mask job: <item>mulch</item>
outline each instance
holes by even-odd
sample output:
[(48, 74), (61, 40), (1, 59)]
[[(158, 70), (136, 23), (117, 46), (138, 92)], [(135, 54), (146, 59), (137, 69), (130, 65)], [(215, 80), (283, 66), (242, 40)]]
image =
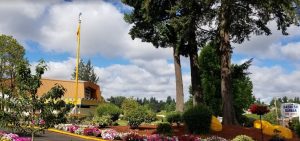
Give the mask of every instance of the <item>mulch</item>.
[[(261, 133), (259, 129), (243, 127), (241, 126), (223, 125), (223, 130), (219, 132), (212, 132), (206, 135), (199, 135), (202, 137), (217, 136), (222, 137), (228, 139), (232, 139), (238, 135), (246, 135), (252, 137), (254, 140), (261, 141)], [(143, 125), (136, 129), (130, 129), (129, 126), (115, 126), (109, 127), (119, 132), (135, 132), (139, 134), (140, 135), (148, 135), (155, 134), (156, 132), (156, 126), (152, 125)], [(174, 135), (179, 136), (189, 134), (185, 131), (187, 131), (184, 126), (180, 125), (182, 126), (173, 126), (173, 131)], [(296, 138), (298, 137), (294, 134), (293, 137), (293, 139), (285, 140), (288, 141), (300, 141), (300, 138)], [(268, 141), (271, 137), (271, 136), (264, 135), (264, 141)]]

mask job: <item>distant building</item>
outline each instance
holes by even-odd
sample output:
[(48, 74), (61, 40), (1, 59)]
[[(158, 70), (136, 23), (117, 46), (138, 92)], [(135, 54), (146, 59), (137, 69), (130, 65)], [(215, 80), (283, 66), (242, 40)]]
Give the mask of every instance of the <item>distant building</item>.
[[(78, 97), (77, 104), (79, 108), (79, 113), (83, 115), (89, 115), (89, 114), (94, 112), (96, 107), (99, 103), (104, 101), (102, 96), (101, 95), (100, 87), (98, 85), (91, 82), (85, 81), (78, 81)], [(44, 78), (42, 79), (41, 80), (42, 84), (38, 90), (37, 94), (39, 95), (37, 96), (41, 96), (49, 91), (55, 84), (59, 84), (63, 86), (66, 90), (65, 94), (64, 95), (63, 100), (68, 103), (72, 103), (74, 101), (75, 93), (75, 88), (76, 82), (73, 80), (64, 80), (50, 79)]]

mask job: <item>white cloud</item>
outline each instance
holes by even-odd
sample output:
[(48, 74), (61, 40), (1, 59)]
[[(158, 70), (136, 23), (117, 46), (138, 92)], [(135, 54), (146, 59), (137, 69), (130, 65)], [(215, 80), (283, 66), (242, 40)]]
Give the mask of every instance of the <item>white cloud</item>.
[(289, 60), (298, 61), (300, 60), (300, 42), (296, 42), (298, 43), (290, 43), (280, 48), (280, 49), (282, 53), (285, 57), (291, 59)]
[[(163, 60), (154, 60), (150, 62), (144, 62), (140, 60), (127, 65), (121, 65), (117, 64), (106, 67), (100, 67), (94, 66), (95, 72), (100, 78), (100, 80), (98, 83), (102, 91), (102, 95), (106, 98), (113, 96), (124, 96), (129, 97), (131, 96), (143, 98), (144, 97), (155, 97), (158, 99), (164, 99), (168, 96), (175, 98), (175, 80), (173, 64), (169, 64)], [(60, 79), (71, 79), (71, 73), (73, 73), (75, 64), (75, 58), (68, 58), (70, 59), (59, 62), (51, 61), (47, 62), (48, 68), (43, 77), (47, 78)], [(183, 81), (185, 97), (185, 101), (189, 98), (188, 88), (190, 84), (190, 78), (189, 74), (184, 73), (182, 77), (183, 77)], [(37, 64), (35, 61), (32, 66), (32, 71)]]
[(279, 97), (286, 96), (291, 98), (294, 97), (299, 96), (300, 91), (300, 87), (298, 85), (300, 82), (300, 71), (296, 70), (290, 73), (286, 73), (282, 67), (281, 66), (265, 67), (251, 66), (249, 71), (251, 72), (250, 77), (253, 82), (253, 93), (256, 97), (268, 102), (272, 97)]
[(261, 59), (287, 59), (285, 58), (289, 56), (282, 56), (282, 52), (281, 48), (283, 47), (282, 43), (287, 40), (298, 37), (300, 37), (300, 28), (297, 26), (291, 26), (288, 30), (289, 35), (287, 36), (282, 35), (281, 31), (277, 31), (277, 27), (275, 22), (272, 22), (268, 25), (272, 31), (272, 34), (269, 36), (264, 35), (258, 36), (252, 35), (252, 36), (249, 41), (246, 41), (241, 44), (233, 44), (234, 48), (234, 53), (239, 54), (248, 55), (246, 56), (255, 57)]
[(123, 15), (116, 7), (109, 3), (102, 1), (83, 1), (63, 2), (59, 1), (43, 2), (37, 2), (34, 0), (29, 1), (1, 2), (0, 9), (0, 17), (7, 17), (0, 22), (0, 29), (1, 33), (12, 35), (24, 44), (24, 42), (28, 40), (38, 42), (44, 51), (52, 53), (68, 53), (75, 56), (76, 46), (76, 33), (78, 21), (78, 14), (82, 11), (81, 38), (81, 55), (85, 56), (96, 55), (104, 56), (109, 58), (114, 57), (120, 57), (128, 59), (143, 59), (147, 60), (152, 59), (165, 59), (170, 58), (172, 54), (170, 49), (156, 49), (149, 43), (142, 43), (141, 40), (137, 39), (133, 41), (128, 33), (131, 26), (123, 20)]

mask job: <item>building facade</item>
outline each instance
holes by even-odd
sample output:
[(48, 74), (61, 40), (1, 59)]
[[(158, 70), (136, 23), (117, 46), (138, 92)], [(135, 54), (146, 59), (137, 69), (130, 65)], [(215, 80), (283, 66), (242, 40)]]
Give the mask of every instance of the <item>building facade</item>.
[[(103, 96), (102, 98), (100, 88), (98, 85), (91, 82), (85, 81), (78, 81), (78, 95), (77, 99), (78, 113), (81, 115), (88, 115), (94, 113), (95, 110), (98, 104), (104, 101)], [(44, 78), (41, 80), (42, 84), (38, 90), (37, 94), (39, 95), (37, 96), (41, 96), (49, 91), (56, 84), (62, 85), (66, 90), (63, 99), (66, 103), (73, 103), (75, 99), (75, 92), (76, 94), (75, 88), (76, 82), (73, 80), (61, 80)]]

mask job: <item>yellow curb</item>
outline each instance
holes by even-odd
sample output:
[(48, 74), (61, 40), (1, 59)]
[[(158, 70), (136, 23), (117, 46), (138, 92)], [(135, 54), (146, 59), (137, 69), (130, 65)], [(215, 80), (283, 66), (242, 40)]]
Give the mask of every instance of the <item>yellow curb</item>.
[(51, 128), (47, 130), (49, 131), (58, 133), (72, 136), (81, 138), (89, 140), (100, 141), (108, 141), (106, 140), (105, 140), (94, 137), (85, 136), (72, 133), (68, 132), (55, 129)]

